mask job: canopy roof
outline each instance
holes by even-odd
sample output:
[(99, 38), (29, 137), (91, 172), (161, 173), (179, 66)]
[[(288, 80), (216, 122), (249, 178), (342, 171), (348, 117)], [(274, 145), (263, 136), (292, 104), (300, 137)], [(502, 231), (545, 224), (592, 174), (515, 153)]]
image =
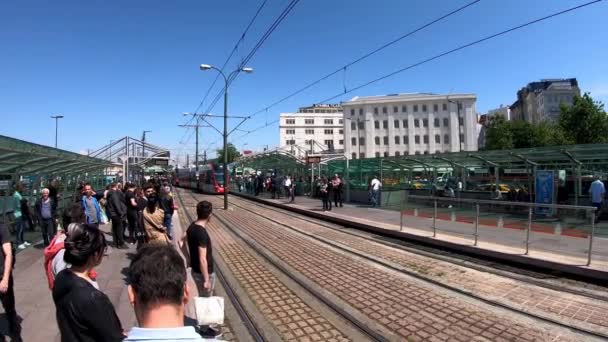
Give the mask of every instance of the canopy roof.
[(68, 151), (62, 150), (9, 137), (0, 135), (0, 174), (9, 174), (32, 175), (42, 174), (55, 175), (59, 174), (64, 175), (84, 173), (103, 169), (112, 166), (111, 162), (103, 159), (91, 157)]

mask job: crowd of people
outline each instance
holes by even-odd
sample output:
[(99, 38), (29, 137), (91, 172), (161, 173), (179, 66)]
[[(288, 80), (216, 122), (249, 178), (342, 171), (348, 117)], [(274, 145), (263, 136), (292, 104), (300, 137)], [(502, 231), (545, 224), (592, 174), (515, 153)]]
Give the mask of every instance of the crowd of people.
[[(214, 327), (184, 327), (184, 306), (192, 299), (191, 290), (186, 284), (187, 272), (191, 272), (200, 296), (212, 296), (215, 281), (211, 240), (206, 228), (212, 214), (211, 202), (203, 201), (197, 204), (197, 220), (176, 237), (172, 229), (172, 217), (177, 207), (169, 184), (152, 180), (139, 187), (132, 183), (113, 183), (98, 192), (88, 183), (80, 184), (70, 203), (60, 214), (56, 199), (48, 188), (42, 189), (34, 207), (34, 220), (40, 225), (44, 250), (43, 267), (56, 309), (56, 317), (62, 341), (123, 341), (164, 340), (197, 341), (216, 338), (222, 334)], [(128, 244), (137, 245), (128, 272), (128, 295), (139, 326), (125, 332), (111, 302), (97, 281), (99, 275), (95, 270), (102, 263), (109, 244), (102, 229), (101, 224), (111, 224), (112, 244), (115, 249), (129, 249)], [(15, 254), (8, 225), (2, 224), (0, 228), (0, 241), (2, 245), (0, 256), (0, 296), (8, 322), (9, 334), (12, 341), (21, 341), (20, 321), (16, 309), (12, 271), (14, 266)], [(23, 249), (32, 244), (24, 240), (23, 227), (28, 219), (21, 205), (19, 214), (15, 214), (15, 224), (17, 248)], [(17, 183), (12, 199), (21, 204), (23, 187)]]

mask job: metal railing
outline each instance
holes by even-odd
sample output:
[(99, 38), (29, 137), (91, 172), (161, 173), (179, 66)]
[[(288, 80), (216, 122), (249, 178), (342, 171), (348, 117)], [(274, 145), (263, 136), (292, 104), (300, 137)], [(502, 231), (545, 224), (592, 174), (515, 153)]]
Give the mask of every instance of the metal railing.
[(406, 191), (400, 212), (400, 230), (403, 230), (405, 205), (411, 201), (420, 201), (430, 207), (432, 201), (432, 237), (436, 239), (437, 231), (438, 203), (446, 203), (450, 204), (462, 205), (462, 204), (474, 206), (475, 217), (473, 222), (474, 226), (474, 230), (472, 234), (474, 239), (473, 245), (478, 247), (479, 237), (480, 205), (487, 205), (492, 209), (500, 208), (507, 209), (502, 212), (496, 212), (497, 214), (517, 212), (521, 214), (527, 212), (527, 223), (525, 227), (525, 239), (524, 244), (525, 250), (524, 254), (528, 256), (530, 249), (530, 233), (533, 227), (534, 212), (535, 208), (543, 208), (563, 210), (581, 211), (585, 212), (585, 217), (590, 216), (591, 231), (588, 236), (587, 267), (591, 264), (594, 237), (595, 233), (596, 207), (586, 206), (536, 203), (524, 202), (516, 202), (497, 200), (467, 199), (448, 197), (409, 195)]

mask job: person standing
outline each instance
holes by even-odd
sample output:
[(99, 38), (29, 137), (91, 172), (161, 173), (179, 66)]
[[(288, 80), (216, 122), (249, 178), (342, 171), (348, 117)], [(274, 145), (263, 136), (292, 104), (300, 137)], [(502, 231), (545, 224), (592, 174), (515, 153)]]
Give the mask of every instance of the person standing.
[(125, 197), (125, 202), (127, 209), (128, 233), (129, 243), (134, 244), (135, 242), (135, 234), (137, 227), (139, 223), (138, 211), (138, 206), (136, 194), (136, 189), (135, 185), (131, 183), (127, 183), (125, 187), (126, 190), (124, 195)]
[[(208, 297), (213, 295), (215, 283), (213, 252), (212, 243), (207, 230), (207, 227), (211, 218), (213, 208), (211, 203), (207, 201), (202, 201), (197, 204), (197, 220), (190, 225), (186, 232), (186, 237), (190, 258), (190, 263), (192, 270), (192, 276), (197, 287), (199, 296), (204, 297)], [(202, 327), (202, 336), (217, 337), (221, 335), (216, 329), (209, 327)]]
[(174, 212), (175, 208), (175, 204), (173, 196), (171, 194), (171, 190), (168, 185), (164, 185), (161, 189), (161, 196), (159, 202), (160, 207), (164, 212), (164, 225), (167, 231), (167, 235), (171, 240), (173, 236), (172, 233), (172, 219)]
[(35, 206), (35, 211), (39, 222), (41, 227), (44, 246), (47, 247), (50, 241), (56, 233), (56, 220), (57, 216), (56, 212), (57, 206), (56, 202), (50, 197), (50, 191), (47, 187), (41, 190), (41, 198), (36, 201)]
[(147, 243), (154, 244), (169, 244), (169, 239), (167, 235), (167, 231), (164, 225), (164, 218), (165, 220), (164, 211), (159, 206), (159, 199), (156, 190), (152, 184), (150, 182), (144, 186), (144, 190), (147, 200), (146, 208), (143, 211), (143, 224)]
[(382, 186), (381, 182), (380, 182), (376, 176), (374, 176), (370, 184), (371, 195), (372, 207), (378, 207), (380, 204), (380, 190)]
[(0, 224), (0, 241), (2, 248), (0, 252), (0, 298), (8, 323), (9, 334), (11, 338), (11, 341), (21, 341), (21, 329), (15, 306), (14, 283), (12, 274), (12, 270), (14, 265), (14, 257), (10, 233), (9, 232), (5, 224)]
[(30, 244), (26, 242), (24, 238), (25, 224), (25, 220), (22, 214), (21, 206), (23, 187), (21, 183), (16, 183), (13, 195), (13, 201), (14, 211), (15, 225), (17, 244), (19, 249), (24, 249), (30, 245)]
[(116, 183), (112, 183), (108, 192), (107, 191), (106, 207), (107, 213), (112, 223), (112, 231), (114, 247), (120, 249), (124, 249), (129, 248), (125, 245), (124, 238), (124, 232), (123, 219), (127, 213), (127, 207), (123, 198), (119, 192)]
[(101, 221), (101, 209), (98, 200), (93, 196), (94, 192), (91, 185), (89, 183), (85, 184), (83, 189), (84, 195), (82, 196), (81, 203), (83, 209), (86, 217), (86, 223), (93, 226), (98, 228)]
[(293, 203), (295, 199), (295, 182), (291, 179), (291, 175), (287, 175), (285, 181), (285, 187), (286, 193), (289, 199), (289, 203)]
[(86, 225), (70, 234), (65, 243), (64, 261), (72, 266), (63, 270), (56, 276), (52, 293), (56, 309), (56, 317), (62, 341), (81, 341), (85, 342), (92, 341), (122, 341), (124, 337), (121, 323), (108, 297), (98, 289), (98, 284), (90, 277), (92, 269), (101, 264), (107, 245), (103, 232), (94, 225)]
[(325, 178), (326, 177), (321, 177), (319, 180), (318, 184), (320, 196), (322, 201), (323, 209), (325, 211), (329, 209), (328, 202), (329, 197), (328, 194), (328, 183)]
[(341, 195), (342, 189), (342, 182), (338, 175), (339, 174), (335, 174), (332, 180), (333, 190), (333, 198), (335, 206), (336, 207), (340, 206), (341, 208), (342, 206), (342, 193)]
[(591, 199), (592, 206), (596, 208), (595, 215), (596, 222), (598, 222), (601, 215), (601, 211), (603, 203), (604, 196), (606, 191), (604, 185), (599, 176), (594, 176), (595, 180), (591, 184), (589, 191)]

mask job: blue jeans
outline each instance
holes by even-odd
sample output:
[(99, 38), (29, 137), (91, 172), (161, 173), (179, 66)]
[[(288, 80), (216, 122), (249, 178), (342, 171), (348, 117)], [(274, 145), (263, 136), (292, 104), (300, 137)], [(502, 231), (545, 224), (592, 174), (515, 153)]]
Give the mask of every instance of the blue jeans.
[(372, 196), (371, 198), (372, 202), (372, 206), (375, 207), (379, 206), (379, 199), (380, 191), (378, 190), (372, 190)]
[(20, 217), (15, 219), (15, 223), (16, 237), (17, 245), (24, 243), (25, 220), (23, 216)]
[(166, 213), (165, 212), (164, 219), (164, 226), (166, 227), (168, 236), (172, 237), (172, 215), (174, 214)]

